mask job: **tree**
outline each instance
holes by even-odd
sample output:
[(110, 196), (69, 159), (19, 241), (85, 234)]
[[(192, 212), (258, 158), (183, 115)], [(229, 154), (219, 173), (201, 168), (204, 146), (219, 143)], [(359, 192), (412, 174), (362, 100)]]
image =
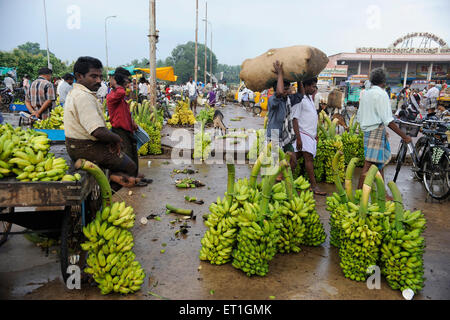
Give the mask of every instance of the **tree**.
[[(11, 67), (16, 69), (18, 78), (20, 78), (27, 74), (33, 79), (37, 78), (39, 69), (47, 66), (47, 55), (45, 50), (41, 50), (39, 44), (28, 42), (19, 46), (11, 52), (0, 51), (0, 66)], [(52, 65), (53, 77), (63, 76), (65, 73), (69, 73), (73, 71), (73, 64), (69, 65), (60, 60), (52, 53), (50, 53), (50, 62)]]
[[(174, 67), (174, 71), (178, 78), (178, 82), (184, 83), (188, 81), (190, 77), (194, 77), (195, 53), (195, 42), (189, 42), (183, 45), (179, 45), (172, 50), (171, 56), (166, 59), (166, 63), (168, 62)], [(202, 44), (198, 44), (198, 81), (204, 81), (204, 68), (205, 46)], [(213, 52), (212, 57), (212, 65), (213, 75), (216, 71), (217, 67), (217, 59), (215, 54)], [(207, 47), (207, 70), (209, 73), (210, 65), (210, 57), (211, 51)], [(209, 75), (206, 80), (209, 81)]]
[(234, 83), (239, 83), (240, 79), (240, 65), (232, 66), (224, 64), (218, 64), (217, 69), (216, 75), (217, 75), (222, 72), (223, 72), (223, 80), (221, 81), (225, 81), (229, 84)]

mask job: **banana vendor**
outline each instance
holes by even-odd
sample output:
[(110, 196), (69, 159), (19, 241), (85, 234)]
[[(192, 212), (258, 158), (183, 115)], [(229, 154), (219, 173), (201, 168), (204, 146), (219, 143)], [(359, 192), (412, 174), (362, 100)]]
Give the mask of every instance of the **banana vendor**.
[(121, 146), (122, 140), (120, 136), (108, 130), (103, 114), (103, 108), (96, 96), (96, 92), (101, 86), (103, 64), (98, 59), (91, 57), (79, 57), (74, 66), (74, 73), (77, 82), (69, 93), (66, 98), (64, 117), (64, 124), (66, 140), (66, 148), (69, 155), (73, 161), (82, 158), (95, 163), (102, 167), (111, 171), (110, 179), (112, 188), (120, 190), (120, 186), (132, 187), (139, 183), (140, 179), (134, 177), (136, 170), (136, 164), (126, 154), (121, 151)]
[(361, 97), (357, 115), (357, 119), (360, 124), (361, 128), (364, 133), (364, 152), (365, 160), (357, 189), (361, 189), (367, 172), (372, 164), (376, 165), (384, 179), (383, 169), (385, 165), (389, 163), (391, 156), (390, 146), (386, 129), (388, 127), (401, 137), (407, 143), (411, 143), (411, 138), (401, 131), (394, 121), (389, 97), (384, 89), (386, 85), (386, 74), (382, 68), (375, 68), (370, 75), (370, 84), (366, 86), (366, 90)]

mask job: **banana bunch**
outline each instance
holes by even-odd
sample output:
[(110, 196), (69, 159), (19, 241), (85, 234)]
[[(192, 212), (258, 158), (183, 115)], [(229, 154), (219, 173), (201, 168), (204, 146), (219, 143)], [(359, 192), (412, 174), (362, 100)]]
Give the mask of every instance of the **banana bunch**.
[(193, 155), (194, 159), (198, 159), (204, 161), (208, 159), (211, 151), (211, 135), (203, 130), (203, 125), (201, 129), (201, 130), (196, 133), (194, 137), (194, 153)]
[(216, 203), (212, 203), (209, 208), (210, 212), (207, 219), (204, 224), (209, 227), (201, 241), (202, 246), (200, 252), (200, 260), (205, 260), (210, 261), (211, 264), (221, 265), (231, 261), (231, 254), (236, 241), (238, 216), (240, 211), (238, 202), (236, 200), (230, 207), (230, 203), (225, 197), (221, 200), (219, 196)]
[(50, 141), (45, 133), (41, 133), (30, 129), (26, 131), (18, 127), (14, 129), (8, 124), (0, 126), (0, 179), (11, 174), (16, 174), (16, 179), (24, 182), (29, 181), (59, 181), (64, 177), (68, 166), (64, 158), (55, 158), (52, 154), (48, 153), (50, 147), (49, 143)]
[[(341, 240), (344, 235), (344, 231), (341, 226), (342, 224), (342, 220), (345, 216), (348, 211), (348, 207), (347, 203), (341, 203), (341, 198), (335, 191), (331, 196), (327, 197), (326, 202), (327, 206), (326, 210), (330, 212), (330, 244), (340, 249)], [(362, 190), (359, 189), (355, 191), (355, 198), (358, 203), (361, 197)]]
[[(300, 246), (303, 240), (305, 232), (305, 225), (302, 220), (308, 216), (308, 209), (305, 203), (300, 200), (300, 197), (295, 197), (290, 202), (287, 198), (284, 184), (284, 180), (283, 182), (275, 184), (272, 189), (273, 204), (269, 203), (269, 210), (272, 212), (277, 212), (281, 218), (281, 222), (279, 230), (280, 232), (280, 237), (278, 243), (278, 252), (285, 253), (293, 252), (297, 253), (301, 251)], [(279, 201), (274, 199), (280, 199)]]
[(305, 207), (307, 211), (307, 216), (302, 220), (305, 225), (305, 234), (303, 239), (302, 244), (309, 246), (318, 246), (324, 242), (326, 238), (326, 234), (323, 225), (317, 212), (315, 208), (316, 203), (312, 191), (307, 190), (302, 192), (300, 196), (300, 202), (303, 202)]
[(349, 124), (348, 131), (344, 131), (342, 135), (343, 149), (345, 162), (346, 166), (354, 156), (359, 159), (356, 166), (362, 167), (364, 163), (364, 135), (360, 127), (359, 123), (355, 121), (356, 113), (350, 118)]
[(212, 123), (215, 111), (215, 109), (211, 107), (208, 103), (206, 103), (204, 108), (199, 112), (196, 118), (196, 121), (202, 122), (205, 124)]
[(412, 290), (416, 293), (423, 288), (425, 279), (424, 278), (423, 256), (425, 245), (425, 241), (422, 234), (426, 227), (426, 219), (421, 211), (412, 212), (409, 210), (404, 211), (400, 194), (394, 183), (390, 181), (389, 186), (393, 194), (395, 202), (395, 211), (388, 216), (384, 217), (383, 223), (384, 235), (381, 248), (381, 272), (385, 277), (390, 287), (395, 290), (403, 290), (408, 288)]
[(173, 114), (171, 119), (167, 120), (170, 125), (178, 125), (176, 124), (185, 125), (192, 125), (196, 123), (196, 119), (191, 109), (190, 111), (190, 104), (189, 99), (185, 99), (177, 102), (177, 105), (175, 109), (175, 113)]
[[(337, 151), (343, 151), (343, 144), (341, 136), (336, 135), (332, 138), (328, 138), (323, 140), (319, 139), (317, 146), (317, 153), (314, 159), (314, 169), (316, 180), (317, 182), (324, 181), (328, 183), (334, 183), (334, 174), (331, 164), (333, 157)], [(344, 161), (339, 163), (339, 170), (341, 178), (345, 177), (344, 176)]]
[(132, 113), (133, 118), (136, 123), (146, 131), (149, 136), (150, 140), (138, 150), (139, 155), (156, 155), (162, 153), (161, 146), (161, 133), (162, 128), (163, 118), (160, 113), (153, 106), (149, 106), (149, 101), (145, 99), (142, 103), (138, 103), (135, 101), (130, 102), (130, 109)]
[(248, 159), (254, 161), (262, 151), (264, 147), (265, 141), (266, 130), (264, 129), (259, 129), (255, 131), (256, 139), (252, 145), (247, 156)]
[(98, 284), (102, 294), (107, 294), (114, 291), (124, 294), (132, 293), (139, 290), (145, 277), (145, 274), (139, 262), (134, 260), (136, 256), (131, 250), (134, 245), (132, 233), (126, 229), (131, 228), (134, 224), (134, 216), (132, 207), (126, 207), (125, 202), (116, 202), (109, 207), (105, 207), (102, 211), (97, 212), (96, 217), (92, 222), (83, 228), (83, 232), (88, 240), (80, 245), (84, 251), (88, 251), (89, 255), (87, 261), (88, 266), (84, 271), (89, 274), (93, 275), (94, 279)]
[(62, 106), (58, 106), (52, 110), (49, 117), (46, 119), (39, 121), (34, 122), (33, 127), (39, 129), (64, 129), (64, 124), (63, 120), (64, 116), (64, 110)]
[(294, 181), (294, 185), (295, 189), (299, 190), (300, 191), (304, 191), (309, 189), (310, 185), (309, 181), (302, 176), (298, 176), (298, 178)]
[(246, 201), (238, 219), (239, 232), (237, 236), (237, 246), (232, 253), (233, 259), (232, 266), (243, 271), (249, 276), (255, 275), (264, 276), (268, 273), (268, 264), (273, 258), (277, 251), (277, 245), (280, 235), (279, 229), (281, 222), (278, 215), (273, 213), (271, 220), (265, 219), (261, 221), (258, 214), (259, 210), (259, 206)]
[(341, 259), (340, 265), (346, 278), (358, 281), (365, 281), (368, 276), (367, 270), (370, 266), (377, 265), (379, 257), (379, 247), (381, 244), (381, 233), (377, 232), (371, 223), (366, 219), (359, 216), (359, 206), (351, 202), (348, 202), (348, 213), (342, 220), (341, 226), (344, 231), (339, 251), (339, 255)]

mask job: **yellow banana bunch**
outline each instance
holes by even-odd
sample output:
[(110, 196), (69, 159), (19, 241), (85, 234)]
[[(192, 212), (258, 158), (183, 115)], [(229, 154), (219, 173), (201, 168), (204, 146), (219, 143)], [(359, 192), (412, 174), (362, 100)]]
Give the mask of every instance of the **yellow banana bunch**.
[(172, 118), (168, 120), (168, 123), (172, 125), (178, 125), (176, 124), (185, 125), (192, 125), (196, 123), (196, 119), (191, 109), (190, 111), (190, 104), (189, 99), (185, 99), (177, 102), (177, 105), (175, 109), (175, 113), (172, 116)]
[(97, 212), (96, 217), (91, 223), (83, 227), (83, 232), (88, 240), (81, 244), (82, 249), (88, 252), (89, 255), (87, 260), (88, 266), (85, 270), (85, 272), (92, 275), (94, 279), (98, 284), (102, 294), (107, 294), (111, 292), (116, 292), (124, 294), (132, 293), (139, 290), (142, 286), (145, 274), (139, 262), (135, 261), (135, 254), (131, 251), (134, 244), (133, 235), (127, 229), (131, 228), (134, 224), (134, 219), (133, 208), (130, 206), (126, 207), (125, 202), (115, 202), (111, 206), (103, 208), (102, 211)]
[(64, 111), (63, 107), (59, 106), (56, 107), (56, 108), (51, 111), (50, 116), (46, 119), (40, 121), (34, 122), (33, 126), (34, 128), (43, 129), (64, 129), (64, 125), (63, 121)]
[[(53, 154), (49, 153), (50, 145), (46, 134), (29, 129), (24, 131), (20, 127), (14, 128), (8, 124), (0, 126), (0, 178), (14, 174), (16, 175), (16, 179), (24, 182), (33, 181), (60, 181), (66, 174), (66, 170), (69, 168), (64, 158), (55, 158)], [(69, 179), (67, 176), (65, 181), (75, 181)]]

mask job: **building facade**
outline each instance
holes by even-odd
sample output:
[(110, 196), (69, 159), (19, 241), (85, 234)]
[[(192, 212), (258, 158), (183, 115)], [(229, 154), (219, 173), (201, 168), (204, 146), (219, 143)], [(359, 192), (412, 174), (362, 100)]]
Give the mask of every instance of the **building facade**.
[(441, 83), (450, 81), (450, 49), (445, 41), (434, 35), (429, 33), (411, 33), (397, 40), (387, 48), (357, 48), (355, 53), (340, 53), (335, 55), (329, 56), (329, 63), (326, 68), (341, 68), (347, 65), (347, 74), (343, 77), (336, 77), (333, 82), (337, 84), (341, 81), (353, 75), (368, 75), (372, 69), (380, 67), (384, 68), (387, 73), (387, 83), (392, 86), (405, 86), (415, 80), (420, 80), (435, 81)]

